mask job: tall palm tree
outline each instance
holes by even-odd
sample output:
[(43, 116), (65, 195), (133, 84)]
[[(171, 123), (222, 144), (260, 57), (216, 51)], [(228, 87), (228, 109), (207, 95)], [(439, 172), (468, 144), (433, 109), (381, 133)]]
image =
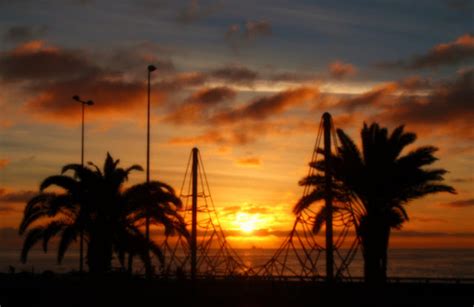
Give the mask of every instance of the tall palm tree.
[[(386, 281), (387, 253), (391, 228), (399, 229), (405, 221), (409, 219), (406, 208), (409, 201), (431, 194), (441, 192), (456, 193), (453, 187), (442, 184), (444, 174), (448, 171), (441, 169), (430, 169), (424, 168), (438, 160), (434, 155), (438, 148), (431, 146), (423, 146), (402, 155), (402, 151), (416, 140), (416, 134), (404, 131), (404, 126), (399, 126), (389, 135), (388, 130), (374, 123), (369, 126), (364, 123), (361, 133), (362, 150), (358, 149), (353, 140), (341, 129), (336, 130), (340, 143), (336, 154), (332, 156), (332, 172), (335, 180), (333, 195), (335, 199), (335, 210), (353, 210), (355, 217), (355, 224), (356, 232), (361, 241), (364, 261), (364, 275), (367, 282), (382, 282)], [(300, 181), (300, 185), (307, 185), (315, 187), (308, 196), (300, 199), (294, 208), (294, 212), (300, 212), (314, 202), (324, 199), (324, 175), (320, 174), (304, 178)], [(314, 231), (318, 231), (323, 223), (326, 210), (324, 206), (316, 216)], [(325, 161), (319, 161), (310, 165), (320, 171), (324, 172)], [(347, 205), (348, 201), (352, 201), (352, 207)]]
[[(40, 193), (28, 202), (20, 228), (21, 235), (31, 228), (26, 234), (21, 257), (22, 261), (26, 262), (29, 250), (37, 242), (42, 240), (45, 253), (51, 237), (59, 235), (58, 262), (62, 260), (67, 248), (76, 240), (81, 228), (84, 232), (87, 245), (87, 259), (90, 272), (101, 273), (110, 270), (113, 251), (117, 253), (120, 263), (124, 265), (125, 254), (138, 255), (147, 267), (151, 268), (151, 261), (148, 251), (151, 251), (162, 261), (160, 248), (153, 242), (148, 243), (140, 230), (145, 218), (144, 214), (146, 206), (150, 206), (152, 222), (164, 224), (166, 233), (171, 233), (175, 230), (187, 235), (184, 222), (177, 212), (182, 204), (171, 187), (160, 182), (152, 182), (147, 185), (139, 184), (123, 192), (123, 183), (128, 180), (129, 173), (135, 170), (142, 170), (141, 166), (135, 165), (125, 169), (118, 167), (119, 162), (108, 154), (102, 170), (92, 162), (88, 168), (79, 164), (70, 164), (63, 167), (62, 174), (46, 178), (40, 186)], [(44, 191), (51, 186), (56, 186), (62, 189), (64, 193), (53, 193)], [(73, 176), (64, 175), (69, 171), (73, 171)], [(39, 225), (43, 220), (49, 221), (45, 224)], [(147, 199), (144, 195), (151, 195)]]

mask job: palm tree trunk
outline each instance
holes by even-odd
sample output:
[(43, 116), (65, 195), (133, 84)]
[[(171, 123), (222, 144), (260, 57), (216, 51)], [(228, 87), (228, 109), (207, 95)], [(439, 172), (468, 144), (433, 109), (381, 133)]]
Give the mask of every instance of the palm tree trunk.
[(96, 224), (91, 231), (89, 244), (88, 251), (88, 261), (89, 269), (90, 273), (100, 275), (110, 271), (111, 268), (112, 254), (113, 251), (112, 246), (111, 236), (107, 227), (102, 227), (103, 223), (96, 222)]
[(128, 269), (126, 270), (129, 272), (127, 273), (131, 275), (133, 270), (133, 253), (129, 253), (128, 258)]
[(376, 219), (366, 217), (361, 223), (359, 229), (359, 234), (362, 243), (364, 263), (364, 276), (366, 283), (373, 284), (378, 284), (385, 283), (386, 279), (387, 244), (388, 244), (389, 227), (387, 232), (386, 226), (380, 221)]
[(382, 277), (384, 282), (386, 281), (387, 277), (387, 273), (388, 255), (388, 251), (390, 234), (390, 230), (391, 230), (390, 226), (385, 226), (384, 233), (383, 232), (384, 237), (384, 241), (383, 250), (381, 250), (382, 254)]

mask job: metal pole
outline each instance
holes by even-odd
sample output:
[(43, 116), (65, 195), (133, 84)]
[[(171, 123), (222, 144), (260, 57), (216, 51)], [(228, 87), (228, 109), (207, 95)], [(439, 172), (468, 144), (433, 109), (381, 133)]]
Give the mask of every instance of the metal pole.
[[(81, 166), (84, 167), (84, 146), (85, 132), (84, 134), (85, 126), (85, 107), (86, 105), (91, 106), (95, 103), (91, 100), (86, 100), (88, 101), (81, 100), (79, 96), (75, 94), (72, 98), (72, 99), (80, 103), (81, 103), (81, 110), (82, 114), (81, 119), (82, 119), (81, 126)], [(81, 276), (83, 272), (83, 262), (84, 255), (83, 257), (84, 243), (84, 225), (81, 225), (80, 234), (80, 250), (79, 269)], [(83, 223), (82, 209), (81, 211), (80, 209), (81, 214), (80, 219), (81, 219), (81, 223)]]
[[(150, 76), (151, 72), (148, 68), (148, 79), (147, 100), (147, 144), (146, 165), (146, 183), (149, 184), (150, 180), (150, 89), (151, 91), (150, 84)], [(147, 204), (146, 225), (146, 229), (145, 234), (147, 243), (149, 244), (150, 240), (149, 233), (150, 224), (149, 209), (149, 204)]]
[(325, 173), (325, 195), (326, 217), (326, 278), (328, 282), (332, 282), (334, 277), (333, 266), (334, 268), (333, 249), (333, 228), (332, 217), (333, 213), (332, 198), (333, 198), (332, 191), (332, 181), (331, 158), (331, 115), (327, 112), (323, 114), (324, 139)]
[[(81, 103), (82, 109), (82, 124), (81, 145), (81, 165), (83, 168), (84, 164), (84, 131), (85, 105), (82, 101)], [(81, 225), (80, 234), (80, 265), (79, 270), (81, 275), (83, 272), (83, 258), (84, 232), (83, 228)], [(82, 220), (81, 223), (83, 222)]]
[(84, 166), (84, 127), (85, 111), (85, 107), (84, 103), (81, 103), (82, 107), (82, 126), (81, 143), (81, 166)]
[[(146, 180), (147, 186), (150, 182), (150, 111), (151, 105), (150, 101), (151, 83), (150, 78), (151, 80), (151, 73), (157, 68), (152, 65), (148, 65), (147, 70), (148, 83), (147, 86), (147, 143), (146, 166)], [(150, 203), (146, 203), (146, 222), (145, 237), (149, 249), (150, 243)], [(147, 278), (150, 278), (152, 273), (147, 266), (146, 274)], [(147, 254), (149, 254), (149, 250), (147, 248)]]
[(191, 244), (191, 278), (194, 282), (196, 280), (197, 262), (197, 197), (198, 173), (197, 175), (198, 169), (198, 149), (193, 147), (192, 152), (193, 157), (192, 164), (192, 221)]

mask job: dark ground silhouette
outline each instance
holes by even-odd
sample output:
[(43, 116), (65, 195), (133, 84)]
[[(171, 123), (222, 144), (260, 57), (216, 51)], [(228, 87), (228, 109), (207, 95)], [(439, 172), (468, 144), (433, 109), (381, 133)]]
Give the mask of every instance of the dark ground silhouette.
[(472, 306), (474, 299), (474, 284), (413, 284), (397, 283), (380, 286), (368, 286), (362, 283), (338, 283), (331, 286), (324, 283), (292, 282), (280, 282), (265, 280), (198, 280), (195, 285), (189, 280), (175, 281), (148, 280), (119, 275), (112, 275), (99, 279), (89, 279), (85, 277), (81, 282), (78, 276), (35, 275), (37, 276), (0, 274), (0, 302), (2, 307), (19, 306), (128, 306), (163, 305), (186, 306), (327, 306)]

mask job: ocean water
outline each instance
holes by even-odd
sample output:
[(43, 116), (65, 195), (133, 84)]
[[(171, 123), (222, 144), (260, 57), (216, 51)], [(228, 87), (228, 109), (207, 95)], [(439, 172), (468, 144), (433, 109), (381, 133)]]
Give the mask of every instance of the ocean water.
[[(393, 277), (450, 278), (474, 278), (474, 249), (390, 249), (389, 256), (388, 276)], [(10, 266), (14, 267), (16, 272), (26, 271), (40, 273), (46, 270), (49, 270), (60, 273), (78, 269), (78, 259), (79, 255), (77, 250), (72, 250), (67, 253), (62, 264), (57, 265), (55, 250), (51, 249), (47, 254), (38, 250), (33, 250), (30, 254), (27, 264), (21, 264), (19, 260), (20, 250), (6, 250), (0, 251), (0, 272), (7, 272)], [(254, 268), (258, 268), (264, 265), (271, 259), (275, 252), (273, 249), (237, 249), (236, 252), (246, 265)], [(360, 252), (350, 264), (350, 272), (351, 276), (363, 276), (363, 263)], [(298, 268), (298, 262), (295, 256), (290, 253), (287, 259), (288, 266), (294, 268), (296, 272)], [(324, 255), (322, 255), (317, 267), (324, 274)], [(113, 265), (117, 265), (116, 260)]]

